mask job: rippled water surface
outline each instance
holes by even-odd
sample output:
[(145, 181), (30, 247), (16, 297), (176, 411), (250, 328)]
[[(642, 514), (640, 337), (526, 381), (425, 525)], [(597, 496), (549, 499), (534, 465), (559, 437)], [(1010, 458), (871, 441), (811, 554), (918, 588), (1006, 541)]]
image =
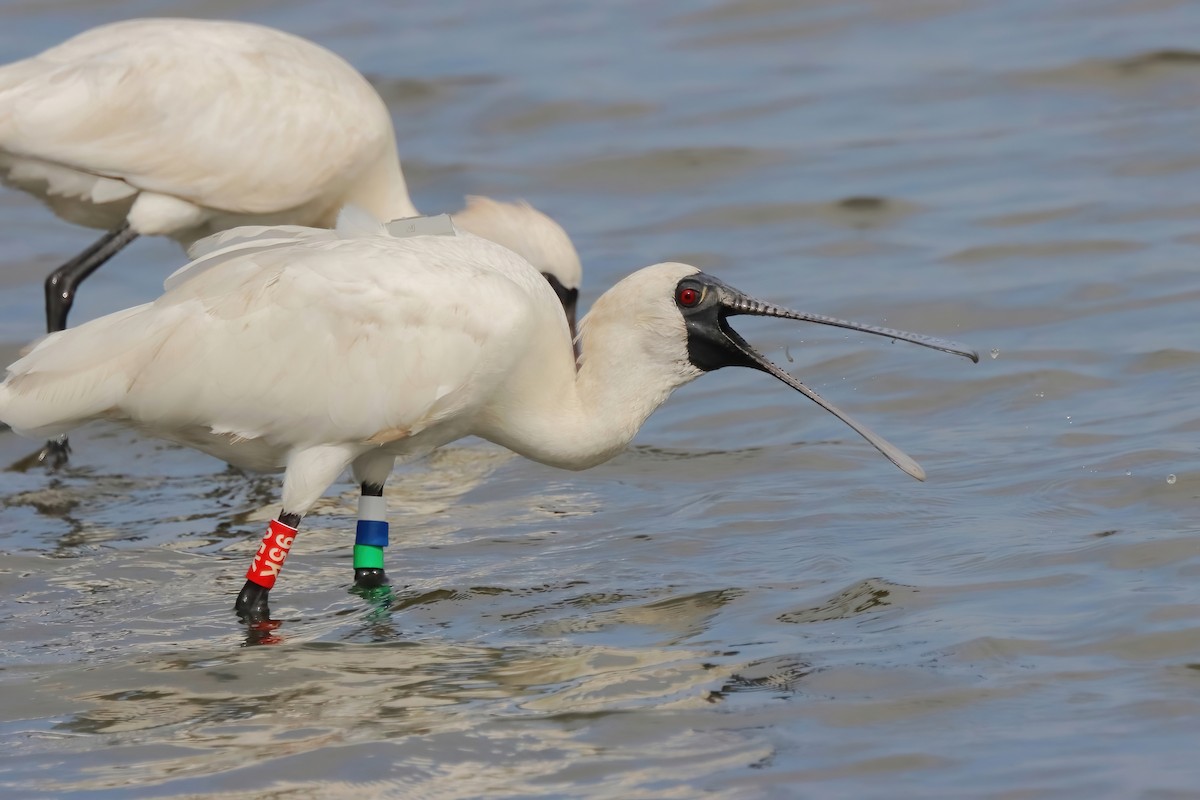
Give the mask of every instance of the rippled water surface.
[[(264, 522), (278, 510), (277, 479), (243, 476), (206, 457), (98, 423), (79, 433), (66, 474), (0, 472), (0, 794), (15, 797), (981, 797), (1194, 797), (1200, 789), (1200, 411), (1200, 119), (1200, 5), (1166, 0), (896, 0), (556, 3), (331, 3), (0, 0), (0, 61), (16, 60), (101, 21), (148, 15), (239, 16), (303, 34), (337, 50), (370, 76), (390, 103), (416, 203), (425, 211), (453, 210), (467, 193), (525, 197), (564, 223), (585, 260), (585, 303), (636, 266), (684, 259), (775, 303), (967, 340), (985, 355), (979, 364), (884, 340), (780, 322), (744, 327), (788, 369), (915, 456), (930, 474), (927, 484), (911, 481), (830, 416), (762, 374), (728, 369), (680, 390), (618, 459), (584, 473), (556, 472), (470, 439), (399, 471), (389, 485), (393, 595), (361, 597), (349, 591), (354, 489), (346, 478), (307, 522), (272, 603), (284, 623), (273, 646), (248, 646), (229, 609)], [(24, 194), (0, 192), (0, 352), (6, 364), (41, 329), (43, 274), (96, 235), (60, 222)], [(140, 240), (85, 285), (76, 322), (152, 298), (183, 255), (168, 241)], [(0, 463), (21, 457), (33, 444), (2, 432)]]

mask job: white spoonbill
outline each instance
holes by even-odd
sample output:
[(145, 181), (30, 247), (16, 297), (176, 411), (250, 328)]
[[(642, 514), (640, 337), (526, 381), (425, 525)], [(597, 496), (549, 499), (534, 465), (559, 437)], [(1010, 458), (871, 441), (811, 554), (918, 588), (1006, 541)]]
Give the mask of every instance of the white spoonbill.
[(269, 625), (268, 595), (304, 515), (348, 465), (366, 490), (356, 546), (356, 578), (362, 586), (385, 582), (382, 554), (388, 534), (380, 494), (397, 458), (411, 459), (469, 434), (482, 437), (541, 463), (579, 471), (617, 455), (674, 389), (720, 366), (747, 366), (769, 373), (842, 419), (903, 470), (923, 480), (921, 468), (905, 454), (834, 407), (758, 353), (728, 324), (731, 317), (744, 314), (816, 322), (904, 340), (978, 360), (974, 351), (953, 342), (786, 309), (758, 301), (685, 263), (661, 263), (633, 273), (602, 295), (581, 324), (582, 354), (578, 370), (566, 321), (551, 287), (531, 265), (507, 249), (467, 233), (403, 238), (348, 226), (334, 230), (292, 230), (287, 238), (252, 230), (223, 233), (209, 254), (185, 268), (160, 299), (50, 335), (12, 365), (0, 391), (0, 419), (27, 436), (69, 428), (95, 418), (115, 419), (252, 470), (284, 470), (281, 514), (271, 522), (234, 608), (249, 623)]
[[(78, 284), (139, 235), (167, 235), (187, 247), (200, 238), (237, 226), (289, 224), (332, 228), (343, 205), (353, 204), (384, 220), (416, 216), (402, 172), (389, 111), (370, 83), (341, 57), (303, 38), (251, 23), (183, 19), (139, 19), (96, 27), (30, 58), (0, 67), (0, 182), (36, 196), (67, 221), (107, 231), (97, 242), (50, 274), (45, 283), (47, 330), (64, 330)], [(578, 256), (562, 228), (532, 207), (474, 198), (456, 219), (460, 226), (515, 250), (546, 275), (558, 293), (572, 325), (581, 272)], [(67, 460), (66, 442), (52, 442), (35, 459), (57, 467)]]

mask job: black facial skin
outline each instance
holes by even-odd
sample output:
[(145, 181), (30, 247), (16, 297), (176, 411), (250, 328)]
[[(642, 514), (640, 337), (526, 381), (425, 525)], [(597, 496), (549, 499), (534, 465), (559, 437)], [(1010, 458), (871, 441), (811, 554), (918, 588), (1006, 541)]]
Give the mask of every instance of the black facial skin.
[[(675, 290), (676, 305), (683, 315), (688, 332), (688, 349), (689, 359), (694, 366), (706, 372), (729, 366), (739, 366), (762, 369), (761, 365), (746, 353), (750, 345), (725, 322), (731, 310), (722, 301), (722, 295), (740, 294), (716, 279), (702, 272), (679, 281)], [(690, 307), (682, 305), (681, 297), (685, 296), (685, 288), (698, 292), (699, 300)]]
[(576, 355), (579, 355), (578, 347), (575, 343), (576, 337), (576, 311), (579, 292), (577, 288), (568, 289), (553, 275), (549, 273), (541, 273), (554, 290), (564, 309)]

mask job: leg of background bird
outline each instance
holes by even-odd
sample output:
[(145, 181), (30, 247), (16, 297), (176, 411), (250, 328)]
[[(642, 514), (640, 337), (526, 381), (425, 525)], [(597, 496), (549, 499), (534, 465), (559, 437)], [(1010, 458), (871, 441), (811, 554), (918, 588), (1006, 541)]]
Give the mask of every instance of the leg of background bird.
[(254, 627), (269, 629), (278, 627), (279, 623), (270, 619), (268, 595), (294, 542), (297, 530), (302, 518), (359, 453), (350, 447), (325, 445), (294, 451), (287, 459), (282, 495), (283, 510), (279, 517), (269, 523), (267, 532), (246, 575), (246, 581), (235, 603), (235, 611), (241, 620)]
[(45, 281), (46, 318), (48, 332), (52, 333), (65, 329), (67, 316), (73, 303), (75, 293), (79, 285), (97, 269), (139, 235), (125, 222), (118, 230), (107, 233), (77, 256), (53, 271)]
[(362, 456), (353, 463), (353, 472), (361, 487), (353, 562), (356, 587), (369, 589), (389, 584), (384, 568), (384, 549), (388, 544), (388, 525), (386, 515), (386, 502), (383, 497), (383, 487), (394, 466), (395, 457), (375, 451)]
[[(126, 223), (118, 230), (107, 233), (77, 256), (53, 271), (45, 280), (45, 296), (47, 331), (53, 333), (65, 329), (68, 312), (73, 304), (74, 296), (79, 285), (99, 267), (137, 237), (138, 233)], [(14, 463), (9, 469), (23, 471), (42, 464), (52, 471), (61, 468), (68, 462), (70, 450), (66, 435), (46, 442), (42, 449)]]

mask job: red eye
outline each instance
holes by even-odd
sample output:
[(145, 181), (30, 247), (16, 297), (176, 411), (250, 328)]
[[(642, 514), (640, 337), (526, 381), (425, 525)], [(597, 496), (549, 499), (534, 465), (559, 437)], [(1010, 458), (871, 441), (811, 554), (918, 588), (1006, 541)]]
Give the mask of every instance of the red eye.
[(678, 290), (677, 299), (679, 304), (685, 307), (693, 307), (700, 301), (700, 293), (697, 289), (689, 287), (685, 287)]

